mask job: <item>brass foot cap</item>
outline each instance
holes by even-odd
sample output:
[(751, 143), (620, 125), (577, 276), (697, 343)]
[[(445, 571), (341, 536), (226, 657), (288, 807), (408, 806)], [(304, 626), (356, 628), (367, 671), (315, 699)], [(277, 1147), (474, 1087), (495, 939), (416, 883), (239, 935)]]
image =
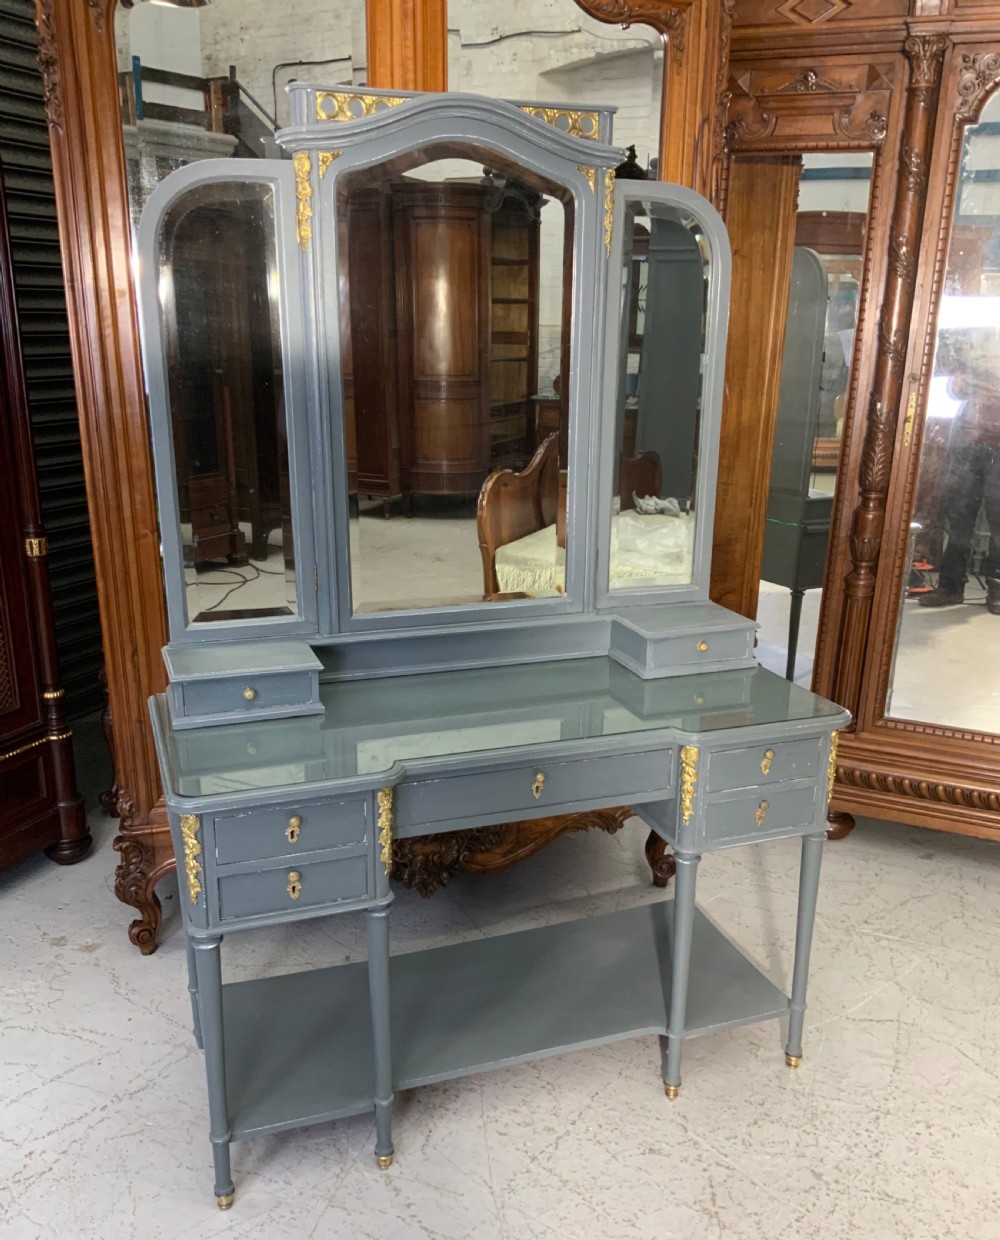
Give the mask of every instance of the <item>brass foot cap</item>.
[(229, 1193), (229, 1194), (217, 1196), (217, 1205), (220, 1210), (229, 1210), (233, 1205), (235, 1193)]
[(796, 1056), (786, 1053), (785, 1058), (787, 1066), (791, 1068), (796, 1068), (800, 1065), (802, 1057), (801, 1055)]
[(672, 1101), (676, 1099), (679, 1093), (680, 1085), (675, 1085), (665, 1084), (664, 1087), (665, 1094), (668, 1099)]
[(388, 1155), (377, 1155), (376, 1159), (379, 1169), (386, 1170), (390, 1168), (393, 1162), (394, 1154), (390, 1154)]

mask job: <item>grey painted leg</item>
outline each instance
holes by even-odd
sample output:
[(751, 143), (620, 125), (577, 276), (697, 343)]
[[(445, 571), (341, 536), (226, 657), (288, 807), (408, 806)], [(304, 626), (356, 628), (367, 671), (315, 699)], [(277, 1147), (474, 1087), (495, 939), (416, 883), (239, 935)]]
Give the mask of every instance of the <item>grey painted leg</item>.
[(802, 1037), (809, 966), (823, 846), (826, 833), (802, 838), (802, 845), (795, 952), (786, 1056), (787, 1066), (798, 1067), (802, 1055)]
[(188, 978), (188, 986), (191, 1002), (194, 1038), (198, 1047), (202, 1049), (203, 1045), (198, 995), (198, 991), (193, 943), (190, 937), (185, 932), (185, 938)]
[(367, 938), (372, 1027), (373, 1034), (374, 1100), (376, 1127), (375, 1155), (380, 1168), (387, 1169), (393, 1161), (392, 1124), (392, 1109), (393, 1101), (390, 1026), (389, 979), (389, 933), (388, 926), (389, 908), (385, 907), (369, 911), (367, 915)]
[(700, 855), (675, 851), (676, 864), (672, 956), (672, 975), (664, 1070), (663, 1074), (666, 1096), (672, 1100), (677, 1096), (680, 1086), (681, 1053), (685, 1030), (687, 993), (694, 920), (696, 876)]
[(226, 1092), (221, 965), (221, 938), (193, 940), (197, 985), (202, 1019), (210, 1121), (210, 1139), (212, 1144), (215, 1174), (215, 1194), (220, 1209), (229, 1209), (233, 1202), (234, 1187), (231, 1175), (229, 1143), (231, 1138), (229, 1126)]

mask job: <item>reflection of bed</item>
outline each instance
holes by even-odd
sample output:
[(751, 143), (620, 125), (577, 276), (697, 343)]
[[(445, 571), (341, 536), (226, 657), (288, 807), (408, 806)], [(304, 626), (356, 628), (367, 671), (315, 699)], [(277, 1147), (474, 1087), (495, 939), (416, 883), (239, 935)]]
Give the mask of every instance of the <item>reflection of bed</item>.
[[(504, 469), (489, 476), (479, 496), (477, 526), (484, 573), (484, 601), (496, 601), (517, 597), (551, 596), (564, 592), (565, 552), (557, 537), (557, 519), (560, 496), (556, 435), (549, 435), (521, 473)], [(658, 454), (647, 452), (622, 459), (619, 474), (620, 511), (613, 530), (613, 580), (622, 581), (645, 578), (650, 585), (690, 580), (690, 520), (634, 513), (634, 496), (659, 495), (662, 471)], [(669, 572), (656, 562), (656, 552), (666, 550), (670, 557)]]

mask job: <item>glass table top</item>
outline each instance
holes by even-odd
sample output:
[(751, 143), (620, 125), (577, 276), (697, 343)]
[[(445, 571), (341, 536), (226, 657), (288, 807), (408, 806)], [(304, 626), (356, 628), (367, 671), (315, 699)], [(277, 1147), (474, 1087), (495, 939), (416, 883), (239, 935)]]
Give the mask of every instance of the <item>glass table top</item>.
[(183, 797), (198, 797), (357, 778), (388, 771), (398, 761), (464, 755), (665, 730), (698, 734), (774, 725), (793, 720), (847, 719), (843, 709), (761, 668), (644, 680), (605, 656), (578, 660), (430, 673), (321, 685), (325, 716), (234, 724), (178, 731), (170, 728), (163, 699), (156, 700), (159, 741), (170, 793)]

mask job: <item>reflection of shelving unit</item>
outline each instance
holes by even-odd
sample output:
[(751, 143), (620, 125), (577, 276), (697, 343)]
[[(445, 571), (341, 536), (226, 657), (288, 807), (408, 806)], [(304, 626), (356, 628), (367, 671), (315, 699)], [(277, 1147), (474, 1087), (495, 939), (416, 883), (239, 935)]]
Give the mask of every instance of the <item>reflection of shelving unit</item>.
[(539, 197), (521, 194), (505, 200), (492, 217), (490, 240), (490, 296), (491, 318), (490, 360), (490, 462), (492, 467), (522, 468), (530, 453), (531, 401), (536, 385), (538, 365)]

